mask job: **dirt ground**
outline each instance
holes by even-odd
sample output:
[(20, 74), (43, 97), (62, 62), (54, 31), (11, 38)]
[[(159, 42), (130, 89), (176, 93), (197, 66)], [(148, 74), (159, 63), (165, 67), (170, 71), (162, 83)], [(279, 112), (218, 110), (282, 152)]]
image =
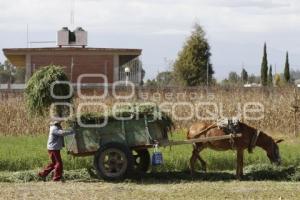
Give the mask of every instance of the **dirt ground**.
[(300, 199), (300, 182), (246, 182), (233, 181), (229, 182), (193, 182), (171, 183), (144, 184), (130, 183), (112, 183), (96, 182), (92, 183), (78, 182), (52, 183), (54, 182), (18, 183), (0, 183), (0, 199), (35, 200), (44, 199), (67, 200), (65, 199), (80, 200), (86, 200), (93, 199), (97, 200), (102, 199), (148, 199), (206, 199)]

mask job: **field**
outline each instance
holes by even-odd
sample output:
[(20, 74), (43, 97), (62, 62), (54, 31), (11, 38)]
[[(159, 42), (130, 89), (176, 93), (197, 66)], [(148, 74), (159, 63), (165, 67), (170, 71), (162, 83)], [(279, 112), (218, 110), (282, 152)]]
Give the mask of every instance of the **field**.
[[(0, 181), (15, 182), (37, 181), (36, 172), (49, 161), (48, 160), (45, 144), (47, 140), (47, 136), (36, 136), (2, 137), (0, 139)], [(288, 140), (284, 143), (280, 144), (280, 149), (282, 160), (282, 166), (278, 168), (270, 165), (266, 155), (261, 149), (257, 148), (253, 154), (246, 153), (245, 160), (245, 172), (249, 174), (244, 178), (250, 180), (299, 180), (300, 172), (298, 166), (300, 166), (300, 151), (299, 140)], [(184, 145), (182, 146), (176, 146), (169, 148), (161, 149), (164, 156), (164, 164), (160, 167), (155, 167), (152, 171), (159, 174), (147, 174), (144, 176), (147, 180), (152, 177), (159, 178), (164, 177), (168, 180), (179, 180), (183, 179), (190, 180), (191, 178), (188, 172), (188, 163), (191, 153), (191, 145)], [(220, 152), (209, 150), (204, 150), (202, 156), (207, 161), (209, 174), (199, 174), (198, 180), (230, 180), (234, 179), (235, 159), (236, 154), (235, 151)], [(75, 158), (67, 154), (63, 151), (64, 168), (67, 170), (66, 175), (69, 180), (79, 179), (88, 180), (92, 178), (87, 171), (92, 169), (92, 157)], [(173, 139), (179, 140), (184, 138), (184, 132), (173, 133)]]
[[(123, 183), (107, 183), (98, 178), (92, 165), (93, 157), (75, 158), (62, 151), (65, 171), (64, 176), (65, 183), (55, 184), (51, 182), (42, 182), (36, 175), (41, 168), (48, 163), (46, 147), (49, 120), (48, 116), (42, 117), (30, 116), (25, 106), (23, 97), (19, 96), (0, 101), (0, 112), (5, 114), (0, 116), (0, 199), (125, 199), (147, 199), (155, 197), (159, 199), (213, 199), (217, 198), (222, 199), (299, 199), (300, 193), (300, 139), (293, 136), (294, 124), (294, 116), (290, 108), (294, 100), (294, 92), (291, 87), (284, 90), (275, 89), (270, 91), (256, 90), (235, 89), (214, 89), (214, 98), (210, 101), (223, 104), (224, 115), (231, 116), (235, 114), (237, 102), (243, 104), (253, 101), (257, 101), (263, 104), (265, 109), (264, 118), (259, 121), (249, 121), (250, 124), (265, 131), (274, 137), (286, 139), (279, 145), (283, 164), (279, 167), (272, 166), (263, 150), (256, 148), (253, 154), (245, 153), (245, 164), (243, 181), (237, 182), (234, 177), (236, 155), (236, 151), (219, 152), (208, 150), (202, 151), (202, 157), (207, 161), (208, 173), (201, 172), (199, 164), (197, 174), (192, 178), (190, 174), (188, 164), (192, 149), (191, 145), (175, 146), (169, 148), (161, 149), (164, 157), (164, 164), (159, 167), (153, 167), (147, 174), (138, 174), (130, 179), (126, 179)], [(171, 139), (178, 140), (185, 139), (186, 129), (194, 119), (189, 121), (175, 121), (178, 130), (171, 135)], [(110, 106), (116, 101), (109, 98), (104, 101)], [(189, 112), (182, 107), (178, 112), (185, 114)], [(75, 99), (76, 106), (83, 101), (79, 99)], [(158, 91), (162, 96), (169, 91)], [(194, 104), (197, 100), (185, 99)], [(204, 90), (199, 89), (198, 94), (202, 94)], [(154, 90), (149, 95), (153, 95), (158, 92)], [(167, 100), (161, 98), (158, 103)], [(190, 89), (186, 94), (192, 94)], [(208, 99), (204, 96), (203, 102)], [(182, 90), (174, 92), (187, 92)]]
[(127, 183), (121, 183), (117, 184), (100, 182), (94, 183), (75, 182), (61, 183), (38, 183), (14, 184), (0, 183), (0, 199), (27, 199), (31, 200), (48, 199), (62, 200), (67, 199), (81, 200), (84, 199), (105, 199), (109, 200), (120, 199), (182, 199), (186, 200), (193, 199), (274, 199), (299, 199), (300, 193), (300, 183), (274, 182), (267, 181), (265, 182), (239, 182), (234, 181), (230, 182), (190, 182), (170, 183), (166, 184), (162, 183), (145, 184)]
[[(279, 88), (238, 88), (234, 87), (230, 88), (212, 88), (208, 91), (204, 88), (178, 88), (152, 89), (146, 88), (138, 89), (133, 97), (125, 101), (130, 103), (141, 102), (155, 102), (158, 106), (162, 103), (172, 103), (181, 102), (191, 104), (195, 109), (197, 104), (202, 103), (211, 103), (215, 104), (217, 108), (210, 106), (199, 106), (192, 119), (180, 120), (174, 118), (177, 129), (186, 129), (193, 121), (199, 121), (199, 117), (205, 121), (205, 118), (212, 118), (212, 115), (207, 113), (212, 113), (215, 121), (217, 116), (230, 117), (240, 114), (242, 120), (257, 128), (274, 133), (286, 136), (292, 136), (294, 133), (295, 117), (291, 107), (295, 102), (295, 95), (293, 87)], [(4, 98), (0, 99), (0, 113), (6, 113), (0, 116), (0, 135), (10, 136), (29, 135), (38, 135), (42, 133), (47, 133), (48, 130), (49, 116), (42, 117), (30, 116), (25, 104), (24, 99), (21, 95), (11, 95), (8, 99)], [(262, 113), (263, 117), (259, 120), (250, 120), (249, 117), (256, 117), (255, 113), (252, 115), (248, 113), (247, 118), (244, 109), (248, 103), (259, 103), (263, 108)], [(196, 109), (192, 110), (187, 106), (179, 106), (174, 109), (174, 113), (178, 114), (182, 117), (187, 117)], [(104, 103), (110, 108), (117, 102), (121, 102), (110, 95), (105, 99), (101, 100), (100, 103)], [(92, 102), (95, 103), (100, 101), (75, 98), (75, 110), (80, 103)], [(85, 111), (95, 111), (104, 112), (99, 107), (95, 106), (86, 107)], [(124, 92), (118, 95), (124, 96), (129, 94)], [(299, 120), (299, 111), (296, 116)]]

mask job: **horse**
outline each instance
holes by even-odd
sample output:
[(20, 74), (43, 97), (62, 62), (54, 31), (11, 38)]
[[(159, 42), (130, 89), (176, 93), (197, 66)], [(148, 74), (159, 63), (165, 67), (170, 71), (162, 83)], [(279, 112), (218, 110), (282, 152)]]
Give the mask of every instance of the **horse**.
[[(252, 153), (253, 149), (257, 146), (265, 150), (270, 161), (272, 163), (279, 165), (281, 164), (281, 159), (278, 146), (278, 144), (284, 140), (278, 140), (276, 141), (269, 136), (265, 133), (246, 124), (238, 121), (238, 126), (239, 128), (238, 133), (241, 133), (242, 137), (235, 137), (231, 139), (213, 141), (209, 141), (204, 143), (194, 143), (192, 155), (190, 159), (190, 166), (191, 174), (193, 175), (195, 171), (195, 164), (198, 158), (204, 171), (206, 171), (206, 162), (200, 157), (200, 152), (206, 148), (220, 151), (233, 150), (237, 150), (237, 157), (236, 178), (240, 180), (243, 175), (243, 164), (244, 150), (247, 149), (249, 153)], [(189, 129), (187, 133), (187, 139), (196, 139), (201, 137), (205, 137), (220, 136), (226, 135), (226, 132), (215, 124), (212, 124), (203, 122), (199, 122), (192, 125)]]

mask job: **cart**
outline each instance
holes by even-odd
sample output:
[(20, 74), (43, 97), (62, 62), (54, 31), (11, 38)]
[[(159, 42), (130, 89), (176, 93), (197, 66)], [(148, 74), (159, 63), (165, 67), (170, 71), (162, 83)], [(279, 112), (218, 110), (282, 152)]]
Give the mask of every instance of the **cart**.
[(173, 145), (190, 144), (199, 142), (203, 142), (215, 140), (229, 139), (235, 137), (240, 137), (240, 134), (234, 134), (218, 137), (211, 137), (180, 141), (173, 141), (168, 139), (168, 134), (171, 130), (173, 125), (172, 121), (168, 116), (161, 113), (157, 114), (142, 113), (136, 114), (131, 114), (124, 119), (108, 118), (105, 126), (101, 127), (87, 127), (87, 125), (103, 124), (105, 120), (103, 117), (97, 117), (93, 116), (85, 117), (83, 121), (86, 126), (79, 126), (75, 120), (69, 122), (71, 128), (75, 130), (76, 134), (65, 138), (68, 153), (74, 156), (94, 156), (94, 165), (98, 174), (105, 180), (113, 181), (114, 180), (121, 180), (135, 172), (147, 172), (150, 166), (150, 154), (148, 150), (156, 145), (164, 147)]

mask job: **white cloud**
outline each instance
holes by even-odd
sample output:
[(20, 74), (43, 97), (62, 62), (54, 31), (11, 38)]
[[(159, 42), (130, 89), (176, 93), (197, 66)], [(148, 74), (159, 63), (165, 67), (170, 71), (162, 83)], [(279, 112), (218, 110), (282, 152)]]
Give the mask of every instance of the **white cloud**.
[(243, 7), (250, 8), (271, 9), (277, 8), (290, 7), (291, 5), (292, 4), (288, 1), (284, 2), (280, 1), (268, 0), (249, 0), (245, 1), (237, 0), (216, 0), (211, 2), (211, 5), (229, 7), (235, 7), (239, 8)]
[[(184, 30), (189, 29), (196, 18), (205, 26), (212, 30), (222, 31), (226, 30), (259, 32), (264, 31), (276, 30), (290, 27), (288, 20), (293, 20), (292, 25), (299, 22), (299, 3), (295, 0), (280, 1), (264, 0), (204, 0), (200, 1), (194, 0), (188, 0), (184, 1), (178, 0), (103, 0), (99, 1), (95, 0), (77, 0), (75, 10), (75, 23), (93, 31), (110, 32), (128, 32), (144, 34), (158, 33), (183, 34)], [(8, 29), (15, 30), (23, 30), (27, 23), (31, 25), (31, 30), (53, 30), (66, 25), (70, 25), (70, 16), (71, 0), (64, 1), (58, 0), (17, 0), (13, 2), (7, 1), (1, 1), (0, 6), (2, 10), (0, 18), (0, 30), (4, 30)]]
[[(84, 28), (90, 33), (94, 46), (100, 46), (104, 44), (110, 46), (109, 42), (105, 43), (105, 40), (117, 40), (114, 44), (122, 46), (128, 41), (128, 37), (133, 37), (129, 40), (133, 43), (135, 36), (140, 38), (137, 48), (144, 48), (144, 52), (156, 52), (156, 48), (161, 44), (162, 40), (166, 41), (176, 37), (176, 48), (180, 47), (184, 39), (189, 33), (194, 22), (197, 21), (204, 26), (208, 38), (212, 44), (213, 56), (214, 63), (224, 63), (230, 65), (234, 64), (234, 60), (227, 59), (230, 55), (223, 49), (227, 45), (218, 45), (232, 43), (228, 48), (234, 49), (230, 52), (239, 54), (244, 46), (251, 46), (252, 49), (261, 48), (263, 41), (270, 41), (278, 49), (292, 49), (295, 55), (300, 54), (298, 46), (300, 46), (298, 36), (300, 32), (300, 0), (184, 0), (76, 0), (75, 11), (75, 24)], [(26, 35), (26, 24), (29, 24), (30, 30), (33, 40), (37, 37), (41, 39), (55, 38), (55, 32), (63, 26), (70, 26), (70, 16), (71, 0), (16, 0), (12, 1), (0, 0), (1, 13), (0, 20), (0, 44), (9, 44), (10, 36), (16, 33)], [(175, 49), (168, 43), (163, 50), (164, 54), (144, 55), (146, 63), (161, 63), (164, 57), (174, 58), (179, 49)], [(102, 36), (114, 35), (116, 38), (103, 39)], [(253, 66), (257, 61), (257, 55), (253, 55), (254, 59)], [(154, 41), (158, 44), (151, 44), (144, 40)], [(242, 59), (235, 64), (240, 65)], [(15, 40), (20, 41), (20, 37)], [(127, 46), (136, 46), (132, 44)]]

